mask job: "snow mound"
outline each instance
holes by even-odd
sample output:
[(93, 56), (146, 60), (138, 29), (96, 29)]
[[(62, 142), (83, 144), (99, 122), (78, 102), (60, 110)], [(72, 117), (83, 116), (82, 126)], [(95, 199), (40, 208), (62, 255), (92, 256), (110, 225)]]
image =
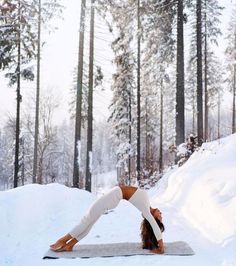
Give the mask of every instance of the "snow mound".
[[(95, 197), (91, 194), (82, 190), (78, 193), (78, 189), (65, 187), (65, 186), (57, 184), (41, 185), (33, 184), (6, 191), (0, 192), (0, 212), (5, 214), (0, 219), (1, 240), (0, 243), (0, 250), (4, 250), (6, 261), (13, 259), (11, 258), (21, 259), (26, 252), (29, 245), (36, 245), (39, 251), (43, 252), (50, 242), (45, 244), (46, 235), (50, 235), (50, 241), (56, 239), (56, 234), (62, 227), (65, 232), (70, 229), (72, 224), (77, 222), (81, 212), (85, 210)], [(17, 264), (21, 266), (25, 264)], [(29, 257), (31, 254), (29, 250)], [(77, 205), (73, 203), (79, 203)]]
[(235, 238), (236, 232), (236, 179), (235, 175), (236, 171), (236, 133), (228, 137), (208, 143), (204, 143), (200, 149), (194, 153), (186, 163), (171, 174), (161, 180), (159, 186), (157, 193), (162, 195), (156, 196), (154, 201), (160, 203), (173, 206), (196, 228), (209, 240), (216, 243), (225, 243), (230, 239)]

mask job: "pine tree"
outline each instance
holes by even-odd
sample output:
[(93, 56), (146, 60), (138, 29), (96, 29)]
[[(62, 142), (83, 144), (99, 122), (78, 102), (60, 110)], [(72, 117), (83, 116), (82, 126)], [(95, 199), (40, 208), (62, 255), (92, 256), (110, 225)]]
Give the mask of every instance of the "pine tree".
[(0, 138), (0, 173), (1, 177), (0, 184), (4, 189), (8, 189), (12, 187), (13, 181), (13, 175), (14, 169), (12, 159), (14, 156), (14, 151), (15, 125), (15, 121), (8, 119), (5, 124), (1, 131)]
[[(203, 14), (202, 18), (203, 22), (202, 46), (204, 47), (203, 51), (202, 64), (202, 75), (204, 72), (204, 94), (205, 98), (204, 105), (205, 128), (204, 133), (204, 139), (207, 140), (208, 138), (209, 111), (217, 104), (217, 100), (213, 93), (210, 92), (213, 87), (219, 87), (219, 84), (214, 84), (215, 74), (210, 70), (215, 68), (215, 64), (217, 61), (213, 52), (213, 48), (217, 45), (217, 40), (221, 32), (219, 26), (220, 21), (219, 18), (221, 14), (222, 7), (218, 5), (218, 1), (212, 0), (207, 2), (204, 0), (202, 3), (202, 8)], [(195, 21), (197, 17), (196, 14), (196, 6), (191, 3), (190, 7), (191, 15), (193, 18), (194, 23), (191, 23), (192, 32), (193, 32), (191, 40), (189, 58), (187, 72), (188, 70), (187, 83), (187, 92), (186, 94), (188, 106), (192, 111), (192, 128), (191, 133), (195, 133), (195, 124), (197, 111), (195, 110), (197, 99), (197, 90), (196, 92), (197, 84), (197, 74), (193, 76), (193, 73), (197, 73), (197, 66), (198, 58), (195, 52), (197, 44), (197, 41), (195, 33), (196, 26)], [(217, 95), (217, 89), (216, 92)]]
[(11, 16), (15, 12), (16, 8), (17, 8), (16, 3), (12, 3), (8, 1), (4, 1), (0, 3), (0, 70), (3, 70), (8, 67), (11, 63), (13, 59), (12, 56), (13, 53), (16, 48), (16, 42), (11, 40), (16, 40), (16, 28), (13, 23)]
[[(173, 27), (176, 14), (175, 10), (175, 2), (154, 3), (151, 1), (144, 6), (143, 25), (143, 59), (142, 84), (142, 98), (144, 103), (142, 109), (147, 125), (143, 132), (146, 132), (146, 169), (151, 172), (155, 171), (156, 167), (154, 161), (159, 162), (159, 168), (162, 169), (162, 161), (164, 149), (162, 148), (167, 146), (163, 144), (167, 141), (165, 132), (169, 130), (174, 135), (171, 129), (174, 128), (173, 121), (176, 119), (170, 115), (166, 118), (166, 110), (170, 108), (175, 109), (167, 100), (167, 98), (172, 99), (172, 103), (176, 100), (169, 96), (175, 94), (173, 90), (174, 84), (168, 89), (166, 76), (170, 71), (170, 65), (174, 62), (175, 56), (175, 43), (173, 31), (174, 27)], [(159, 159), (155, 158), (157, 153), (151, 151), (159, 149)], [(161, 104), (161, 96), (163, 96), (163, 102), (168, 102), (168, 105)], [(162, 120), (167, 122), (165, 127), (161, 122)]]
[(235, 113), (236, 109), (235, 105), (236, 89), (236, 42), (236, 6), (235, 6), (232, 12), (231, 18), (229, 26), (227, 40), (228, 40), (228, 44), (225, 52), (227, 59), (227, 69), (228, 73), (226, 81), (227, 81), (228, 86), (229, 90), (232, 94), (232, 133), (236, 133), (236, 120)]
[(212, 44), (218, 45), (217, 40), (218, 36), (222, 34), (219, 27), (220, 21), (221, 12), (223, 8), (219, 5), (218, 0), (213, 0), (207, 1), (205, 0), (203, 4), (203, 26), (204, 24), (203, 30), (204, 36), (203, 40), (204, 48), (204, 96), (204, 120), (205, 124), (204, 129), (204, 136), (205, 142), (208, 138), (209, 110), (210, 104), (209, 106), (209, 101), (213, 101), (209, 98), (208, 83), (212, 83), (211, 79), (214, 79), (214, 75), (209, 75), (208, 67), (209, 68), (215, 67), (208, 64), (213, 63), (210, 57), (212, 55), (214, 56), (211, 48)]
[(196, 91), (197, 85), (197, 77), (195, 73), (197, 73), (197, 66), (196, 47), (196, 40), (195, 36), (194, 36), (191, 41), (189, 52), (189, 57), (187, 65), (186, 82), (186, 90), (185, 94), (186, 104), (186, 110), (191, 112), (191, 128), (190, 133), (195, 135), (196, 131), (197, 111), (196, 102), (197, 104), (197, 89)]
[(19, 158), (20, 134), (20, 104), (22, 100), (21, 91), (20, 93), (21, 85), (21, 77), (25, 78), (23, 79), (33, 80), (34, 76), (32, 69), (26, 66), (35, 56), (35, 33), (32, 28), (32, 16), (35, 12), (35, 8), (31, 1), (29, 4), (26, 0), (16, 0), (9, 3), (8, 1), (4, 1), (2, 6), (1, 11), (2, 12), (1, 17), (4, 23), (8, 25), (9, 31), (4, 32), (2, 37), (4, 41), (0, 43), (3, 47), (0, 46), (0, 50), (6, 51), (6, 42), (7, 44), (7, 56), (3, 56), (5, 63), (1, 64), (0, 65), (5, 68), (7, 67), (9, 72), (6, 75), (10, 80), (9, 84), (11, 85), (16, 84), (17, 89), (16, 90), (17, 94), (16, 119), (15, 144), (15, 151), (14, 174), (14, 187), (18, 186)]
[[(114, 23), (118, 37), (116, 39), (111, 45), (115, 55), (115, 63), (117, 68), (116, 72), (113, 76), (113, 83), (112, 87), (113, 93), (113, 99), (110, 108), (111, 114), (109, 120), (114, 128), (114, 137), (117, 147), (117, 167), (121, 170), (120, 177), (127, 179), (123, 182), (130, 182), (129, 178), (130, 168), (130, 160), (134, 153), (134, 145), (133, 140), (135, 137), (134, 130), (134, 119), (136, 116), (130, 114), (135, 112), (133, 108), (134, 104), (134, 88), (135, 84), (134, 77), (134, 66), (135, 68), (134, 56), (131, 48), (131, 44), (133, 37), (133, 33), (137, 23), (134, 24), (134, 19), (137, 8), (135, 1), (125, 2), (120, 1), (110, 6), (110, 10)], [(122, 16), (126, 12), (127, 16)]]
[[(133, 103), (134, 75), (133, 77), (134, 62), (132, 56), (129, 49), (126, 45), (124, 40), (124, 36), (121, 31), (121, 35), (113, 43), (113, 48), (116, 54), (115, 62), (117, 66), (117, 73), (113, 77), (113, 84), (112, 88), (113, 92), (113, 96), (112, 103), (110, 107), (111, 113), (109, 120), (112, 124), (114, 128), (114, 133), (116, 137), (117, 148), (117, 156), (118, 160), (117, 164), (118, 168), (124, 169), (125, 173), (127, 174), (129, 170), (128, 167), (128, 161), (132, 153), (133, 148), (130, 139), (130, 132), (129, 134), (130, 126), (130, 107)], [(119, 46), (122, 44), (124, 46)], [(134, 123), (131, 121), (132, 125)]]

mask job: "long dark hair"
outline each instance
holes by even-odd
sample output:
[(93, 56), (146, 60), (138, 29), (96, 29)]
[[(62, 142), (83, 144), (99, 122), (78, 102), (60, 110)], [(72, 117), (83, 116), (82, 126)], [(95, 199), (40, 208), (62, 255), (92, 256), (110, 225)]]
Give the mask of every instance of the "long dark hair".
[[(141, 224), (141, 230), (142, 248), (144, 249), (148, 249), (152, 250), (153, 249), (158, 248), (158, 244), (152, 228), (149, 222), (145, 219), (144, 219)], [(155, 218), (156, 221), (162, 233), (165, 229), (164, 224), (159, 220), (160, 219)]]

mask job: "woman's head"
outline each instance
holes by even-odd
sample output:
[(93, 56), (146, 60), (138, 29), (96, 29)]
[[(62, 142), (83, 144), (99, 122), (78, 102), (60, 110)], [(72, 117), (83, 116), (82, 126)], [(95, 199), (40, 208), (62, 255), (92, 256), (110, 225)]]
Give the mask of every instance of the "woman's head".
[(154, 208), (150, 208), (150, 211), (154, 218), (157, 219), (162, 222), (162, 215), (161, 211), (157, 208), (153, 209)]
[[(142, 248), (144, 249), (148, 249), (152, 250), (153, 249), (158, 248), (158, 244), (152, 228), (149, 222), (145, 219), (144, 219), (141, 224), (141, 230)], [(157, 218), (155, 218), (156, 221), (162, 233), (165, 229), (164, 224)]]

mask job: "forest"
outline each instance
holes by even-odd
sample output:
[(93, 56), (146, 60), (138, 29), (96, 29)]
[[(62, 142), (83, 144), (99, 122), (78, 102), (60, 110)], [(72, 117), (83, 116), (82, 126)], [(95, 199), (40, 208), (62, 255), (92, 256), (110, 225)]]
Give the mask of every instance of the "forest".
[[(68, 1), (56, 0), (0, 0), (0, 89), (6, 81), (8, 90), (15, 90), (15, 111), (3, 118), (1, 113), (0, 126), (0, 191), (33, 183), (46, 184), (55, 182), (91, 191), (93, 190), (95, 175), (116, 171), (117, 182), (125, 184), (152, 185), (161, 178), (165, 171), (176, 164), (180, 167), (203, 143), (222, 138), (236, 132), (235, 103), (236, 75), (236, 5), (231, 2), (232, 9), (227, 24), (227, 30), (222, 30), (223, 13), (225, 8), (225, 1), (211, 0), (129, 0), (125, 1), (97, 0), (81, 0), (76, 19), (78, 28), (78, 38), (76, 60), (70, 87), (64, 89), (70, 92), (68, 106), (69, 120), (54, 124), (53, 119), (56, 110), (61, 107), (56, 99), (61, 95), (55, 95), (49, 90), (43, 90), (42, 80), (42, 68), (43, 52), (50, 38), (57, 30), (55, 21), (63, 19)], [(96, 96), (104, 91), (109, 90), (112, 94), (108, 110), (109, 115), (100, 119), (95, 119), (94, 105), (102, 99)], [(104, 61), (109, 55), (101, 45), (102, 57), (98, 56), (96, 47), (100, 39), (107, 41), (112, 51), (109, 61), (112, 70), (111, 79), (106, 78), (108, 74), (104, 69)], [(219, 57), (219, 39), (223, 37), (226, 43), (223, 54)], [(26, 86), (31, 86), (31, 97), (24, 95)], [(22, 110), (22, 102), (28, 107)]]

